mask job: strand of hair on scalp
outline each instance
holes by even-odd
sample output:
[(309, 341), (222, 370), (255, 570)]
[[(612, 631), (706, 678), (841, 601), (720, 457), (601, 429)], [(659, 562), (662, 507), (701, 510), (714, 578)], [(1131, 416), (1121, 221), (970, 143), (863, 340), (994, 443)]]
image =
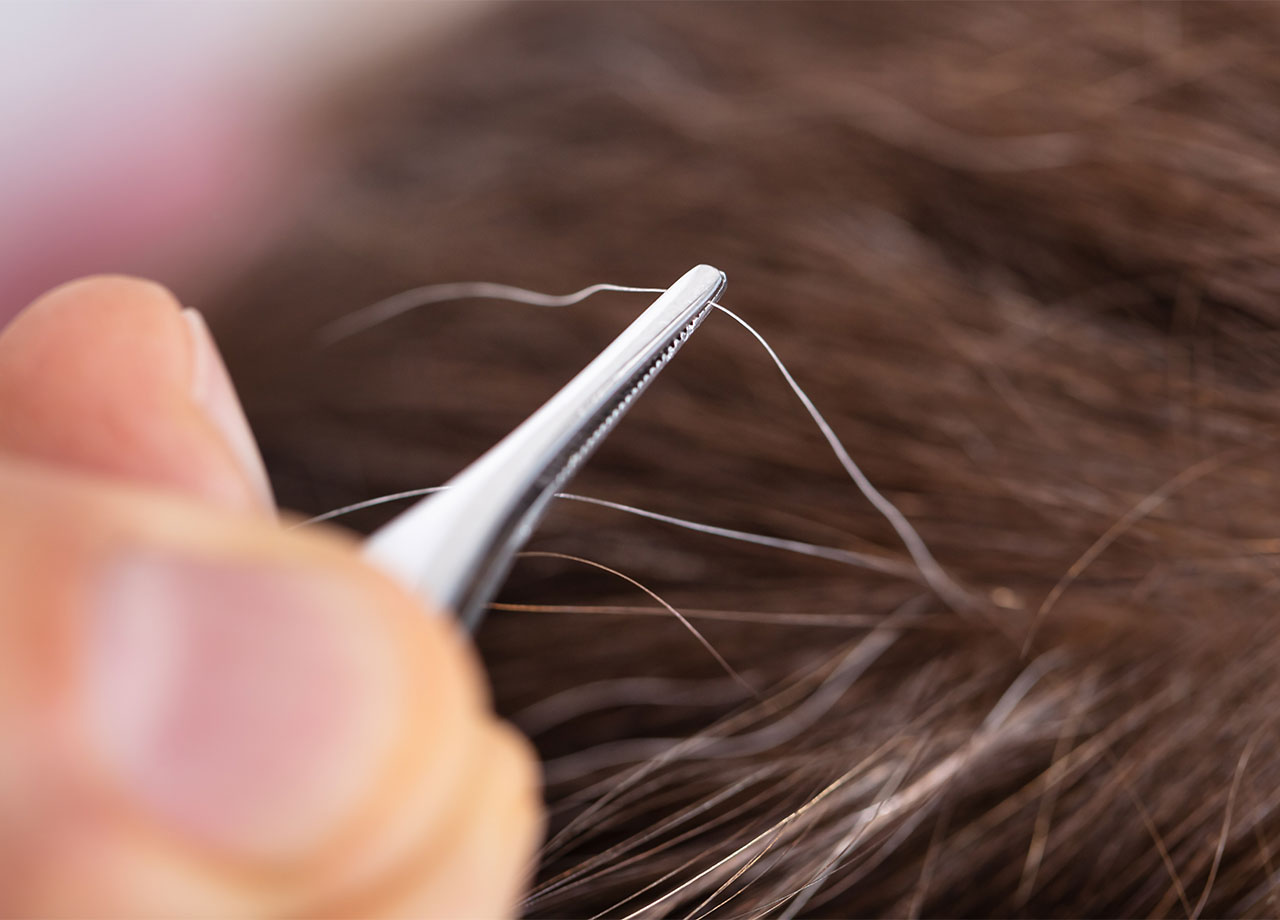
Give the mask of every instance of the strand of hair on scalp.
[[(902, 512), (871, 483), (817, 407), (764, 336), (737, 313), (714, 301), (711, 305), (743, 327), (765, 351), (818, 428), (837, 459), (862, 494), (891, 526), (905, 547), (924, 583), (957, 613), (983, 609), (982, 603), (952, 579), (935, 559), (922, 537)], [(466, 282), (425, 286), (405, 291), (356, 311), (323, 328), (320, 338), (328, 344), (368, 329), (420, 307), (452, 300), (478, 298), (511, 301), (528, 305), (557, 307), (575, 304), (603, 291), (634, 293), (664, 293), (666, 289), (597, 283), (566, 295), (552, 295), (513, 286), (484, 282)], [(590, 502), (718, 535), (769, 545), (828, 558), (840, 553), (840, 560), (879, 566), (878, 557), (804, 544), (703, 525), (597, 499), (574, 496), (575, 500)], [(312, 518), (309, 524), (379, 502), (377, 498)], [(398, 493), (383, 500), (404, 497), (409, 493)]]
[(830, 425), (795, 379), (777, 353), (762, 335), (744, 319), (721, 304), (713, 303), (715, 308), (734, 320), (752, 335), (769, 356), (790, 388), (802, 404), (823, 435), (838, 460), (860, 491), (893, 528), (910, 554), (926, 583), (943, 600), (959, 612), (977, 607), (974, 598), (951, 578), (936, 560), (919, 534), (899, 509), (874, 486), (853, 459)]
[(598, 562), (568, 554), (546, 551), (524, 551), (516, 555), (523, 558), (554, 558), (583, 564), (608, 573), (625, 581), (639, 589), (664, 608), (681, 623), (713, 657), (723, 670), (754, 697), (759, 698), (759, 691), (742, 677), (691, 622), (673, 606), (651, 589), (635, 579), (617, 570)]
[[(915, 566), (887, 557), (862, 552), (723, 527), (689, 520), (609, 500), (572, 493), (555, 493), (556, 499), (588, 504), (619, 511), (696, 532), (827, 560), (921, 582), (923, 577)], [(302, 527), (332, 520), (348, 514), (389, 503), (424, 496), (445, 490), (449, 486), (429, 486), (395, 492), (356, 502), (306, 519), (294, 526)]]
[(551, 295), (509, 285), (487, 282), (457, 282), (418, 287), (395, 294), (348, 314), (322, 327), (318, 335), (321, 344), (332, 344), (381, 324), (412, 310), (428, 305), (466, 299), (485, 299), (515, 302), (533, 306), (558, 307), (574, 305), (600, 292), (643, 293), (664, 293), (666, 289), (628, 286), (599, 282), (565, 295)]

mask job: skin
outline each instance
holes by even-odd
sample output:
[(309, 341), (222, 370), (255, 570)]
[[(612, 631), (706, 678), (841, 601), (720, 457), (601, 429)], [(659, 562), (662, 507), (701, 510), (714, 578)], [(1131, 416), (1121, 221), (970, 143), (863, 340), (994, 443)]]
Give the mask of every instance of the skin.
[(333, 530), (285, 531), (277, 521), (257, 452), (211, 338), (165, 289), (145, 281), (107, 276), (64, 285), (33, 303), (0, 337), (0, 757), (0, 911), (7, 915), (315, 915), (494, 917), (513, 913), (543, 825), (536, 765), (528, 744), (492, 714), (478, 660), (450, 618), (434, 614), (359, 558), (355, 542)]

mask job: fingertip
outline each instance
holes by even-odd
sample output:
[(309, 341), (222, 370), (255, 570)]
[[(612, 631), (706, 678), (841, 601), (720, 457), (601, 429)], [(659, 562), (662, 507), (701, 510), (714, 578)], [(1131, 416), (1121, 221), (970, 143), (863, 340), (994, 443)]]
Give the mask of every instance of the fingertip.
[(100, 303), (119, 303), (145, 306), (150, 305), (170, 310), (181, 307), (176, 298), (168, 288), (154, 280), (123, 274), (100, 274), (74, 279), (54, 287), (33, 301), (19, 316), (29, 312), (38, 312), (49, 309), (51, 305), (70, 303), (80, 304), (90, 301)]
[(209, 338), (202, 346), (176, 297), (164, 285), (120, 274), (83, 278), (57, 287), (32, 303), (0, 337), (0, 448), (21, 456), (182, 492), (237, 510), (271, 508), (270, 492), (256, 448), (224, 370), (220, 387), (210, 387), (222, 365)]
[[(402, 586), (362, 562), (350, 538), (330, 530), (286, 531), (269, 522), (0, 458), (0, 569), (13, 609), (10, 625), (40, 635), (39, 654), (15, 641), (0, 643), (2, 668), (23, 690), (64, 757), (62, 770), (37, 774), (52, 798), (79, 803), (55, 839), (81, 841), (93, 868), (102, 854), (137, 871), (135, 876), (99, 875), (147, 893), (156, 879), (145, 864), (155, 846), (212, 891), (296, 907), (275, 913), (369, 915), (343, 906), (436, 905), (435, 916), (496, 916), (509, 913), (524, 880), (541, 822), (537, 767), (527, 742), (493, 718), (478, 657), (455, 621), (426, 612)], [(56, 868), (48, 890), (69, 890), (86, 876)], [(100, 905), (99, 892), (84, 892), (72, 906)], [(265, 889), (246, 887), (246, 874), (270, 881)], [(33, 734), (32, 765), (46, 762)]]
[(110, 357), (111, 353), (127, 346), (134, 361), (119, 361), (117, 369), (127, 381), (144, 370), (151, 381), (180, 376), (190, 360), (180, 319), (180, 304), (169, 290), (156, 282), (122, 275), (98, 275), (70, 281), (47, 292), (22, 310), (0, 337), (0, 382), (13, 381), (41, 388), (42, 392), (63, 398), (89, 382), (103, 361), (85, 359)]

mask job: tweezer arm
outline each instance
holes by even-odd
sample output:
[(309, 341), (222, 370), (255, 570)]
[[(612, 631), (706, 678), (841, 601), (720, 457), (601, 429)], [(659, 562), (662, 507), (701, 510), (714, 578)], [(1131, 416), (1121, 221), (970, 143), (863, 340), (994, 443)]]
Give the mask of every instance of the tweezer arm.
[(468, 628), (474, 628), (554, 495), (567, 482), (708, 313), (727, 282), (723, 271), (701, 264), (683, 275), (582, 371), (529, 418), (447, 484), (447, 488), (413, 506), (370, 536), (365, 544), (365, 557), (409, 586), (436, 608), (454, 611)]

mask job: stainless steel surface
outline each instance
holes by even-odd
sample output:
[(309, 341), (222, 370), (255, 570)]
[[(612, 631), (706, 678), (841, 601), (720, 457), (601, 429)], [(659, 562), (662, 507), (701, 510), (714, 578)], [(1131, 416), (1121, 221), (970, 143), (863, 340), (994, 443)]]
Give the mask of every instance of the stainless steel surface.
[(445, 490), (419, 502), (370, 536), (364, 547), (367, 558), (414, 589), (434, 607), (453, 611), (470, 628), (474, 628), (554, 495), (567, 482), (708, 313), (727, 282), (723, 271), (701, 264), (683, 275), (580, 373), (514, 431), (451, 480)]

